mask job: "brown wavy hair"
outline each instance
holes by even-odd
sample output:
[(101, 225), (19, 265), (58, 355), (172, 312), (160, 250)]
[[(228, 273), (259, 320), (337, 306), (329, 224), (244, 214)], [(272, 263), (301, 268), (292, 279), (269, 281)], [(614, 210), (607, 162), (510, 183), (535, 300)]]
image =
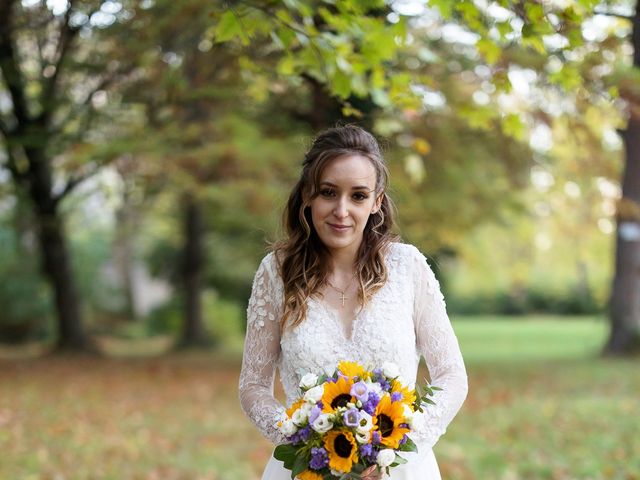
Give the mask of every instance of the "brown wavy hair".
[(327, 129), (318, 135), (304, 158), (300, 179), (293, 188), (283, 213), (282, 224), (287, 237), (271, 246), (278, 260), (278, 268), (284, 284), (284, 310), (281, 322), (282, 329), (297, 326), (306, 318), (308, 298), (317, 294), (326, 283), (329, 273), (329, 251), (320, 239), (313, 225), (311, 215), (310, 202), (319, 195), (321, 175), (325, 167), (334, 159), (349, 155), (362, 155), (370, 160), (376, 171), (375, 199), (382, 195), (381, 207), (369, 217), (363, 233), (363, 240), (358, 251), (355, 269), (359, 287), (358, 296), (362, 308), (385, 283), (388, 276), (384, 256), (390, 243), (399, 237), (391, 232), (394, 225), (395, 208), (387, 193), (389, 173), (375, 137), (365, 130), (355, 125), (347, 125)]

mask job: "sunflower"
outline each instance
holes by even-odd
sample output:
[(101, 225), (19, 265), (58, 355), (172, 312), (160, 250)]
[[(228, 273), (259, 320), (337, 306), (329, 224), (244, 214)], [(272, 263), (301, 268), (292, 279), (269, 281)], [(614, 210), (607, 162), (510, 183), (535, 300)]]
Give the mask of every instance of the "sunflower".
[(352, 433), (347, 430), (332, 430), (325, 435), (324, 442), (324, 446), (328, 453), (329, 461), (329, 467), (334, 470), (341, 472), (347, 473), (351, 471), (353, 464), (358, 462), (358, 457), (357, 453), (358, 449), (356, 441)]
[(374, 425), (374, 429), (378, 431), (381, 437), (381, 443), (387, 447), (395, 449), (399, 447), (399, 443), (406, 433), (410, 431), (409, 428), (399, 426), (405, 422), (404, 414), (404, 410), (402, 402), (391, 402), (390, 395), (384, 395), (377, 406), (373, 421)]
[(304, 399), (300, 399), (295, 402), (286, 410), (286, 414), (287, 414), (290, 419), (296, 411), (305, 403)]
[(362, 365), (356, 362), (341, 361), (338, 366), (338, 370), (344, 375), (352, 379), (357, 376), (361, 379), (368, 377), (367, 373)]
[(326, 383), (324, 387), (324, 392), (322, 397), (323, 409), (323, 413), (332, 413), (339, 407), (344, 407), (347, 403), (351, 402), (355, 403), (355, 398), (350, 393), (351, 388), (353, 385), (353, 380), (341, 377), (334, 383)]
[(392, 384), (391, 394), (395, 392), (400, 392), (402, 395), (402, 402), (406, 403), (413, 409), (412, 405), (416, 400), (416, 395), (415, 390), (410, 389), (399, 382), (395, 380)]
[(323, 480), (323, 476), (318, 473), (314, 472), (310, 470), (306, 470), (301, 473), (297, 475), (296, 479), (299, 480)]

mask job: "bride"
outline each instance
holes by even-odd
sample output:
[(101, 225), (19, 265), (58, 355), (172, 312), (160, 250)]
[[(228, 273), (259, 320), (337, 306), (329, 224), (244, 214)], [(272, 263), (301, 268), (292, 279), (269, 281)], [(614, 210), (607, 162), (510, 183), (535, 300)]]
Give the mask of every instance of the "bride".
[[(392, 203), (387, 194), (388, 171), (375, 138), (360, 127), (349, 125), (326, 130), (317, 137), (304, 159), (301, 177), (290, 195), (283, 218), (287, 236), (264, 257), (255, 275), (247, 313), (247, 329), (239, 388), (240, 401), (244, 412), (266, 438), (276, 445), (287, 442), (275, 425), (285, 417), (285, 407), (273, 395), (275, 371), (279, 370), (288, 406), (297, 398), (300, 379), (307, 373), (332, 373), (340, 361), (356, 361), (364, 365), (382, 365), (390, 360), (398, 365), (402, 379), (412, 387), (415, 383), (420, 356), (425, 359), (433, 385), (443, 388), (432, 397), (436, 404), (416, 413), (410, 436), (419, 448), (417, 453), (402, 453), (408, 462), (390, 470), (390, 475), (374, 473), (369, 479), (390, 478), (394, 480), (435, 480), (441, 478), (432, 448), (462, 406), (467, 394), (467, 375), (457, 340), (447, 315), (439, 284), (424, 257), (415, 246), (401, 243), (391, 232), (394, 223)], [(273, 456), (264, 469), (262, 480), (289, 480), (292, 474)]]

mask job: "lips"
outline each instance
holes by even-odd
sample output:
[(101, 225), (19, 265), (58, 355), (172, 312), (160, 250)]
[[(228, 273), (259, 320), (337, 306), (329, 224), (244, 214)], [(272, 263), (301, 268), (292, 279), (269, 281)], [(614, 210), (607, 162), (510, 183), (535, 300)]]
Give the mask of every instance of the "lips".
[(347, 230), (351, 227), (347, 225), (341, 225), (328, 223), (329, 226), (334, 230), (338, 232), (342, 232)]

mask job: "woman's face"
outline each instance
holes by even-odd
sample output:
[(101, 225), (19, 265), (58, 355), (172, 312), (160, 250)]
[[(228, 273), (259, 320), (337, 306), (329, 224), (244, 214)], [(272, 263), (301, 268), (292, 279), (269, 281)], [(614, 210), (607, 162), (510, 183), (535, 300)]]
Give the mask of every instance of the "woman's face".
[(344, 249), (356, 251), (362, 241), (364, 229), (370, 215), (379, 209), (383, 196), (375, 197), (376, 172), (372, 163), (368, 158), (358, 155), (350, 155), (334, 159), (328, 163), (321, 174), (318, 195), (312, 199), (310, 204), (313, 224), (318, 235), (325, 246), (332, 252)]

